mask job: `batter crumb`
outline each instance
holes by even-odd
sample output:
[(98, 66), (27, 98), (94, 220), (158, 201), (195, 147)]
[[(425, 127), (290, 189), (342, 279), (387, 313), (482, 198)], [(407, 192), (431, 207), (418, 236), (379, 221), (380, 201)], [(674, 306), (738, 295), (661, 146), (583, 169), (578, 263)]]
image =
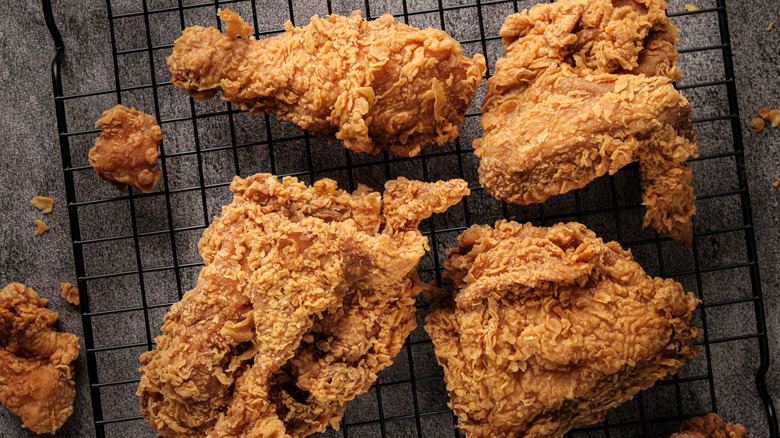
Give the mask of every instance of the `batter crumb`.
[(76, 306), (80, 305), (79, 291), (68, 282), (64, 282), (60, 284), (62, 292), (61, 291), (61, 296), (68, 302)]
[(700, 9), (700, 8), (692, 4), (686, 4), (685, 6), (685, 10), (690, 12), (691, 11), (696, 11)]
[(37, 236), (42, 234), (50, 228), (42, 221), (37, 219), (36, 218), (35, 223), (37, 227), (33, 234)]
[(770, 122), (771, 127), (775, 128), (776, 127), (780, 124), (780, 110), (776, 109), (772, 109), (774, 110), (769, 111), (768, 119)]
[(773, 188), (774, 186), (776, 189), (779, 185), (780, 187), (780, 181), (778, 180), (777, 180), (772, 183)]
[(750, 127), (754, 128), (757, 133), (763, 130), (765, 124), (764, 119), (760, 118), (761, 117), (757, 117), (752, 119), (749, 125)]
[(29, 202), (34, 206), (40, 210), (45, 214), (51, 212), (53, 208), (54, 201), (52, 198), (41, 196), (36, 196)]
[(764, 107), (760, 109), (758, 113), (759, 116), (764, 119), (768, 119), (769, 117), (770, 111), (765, 107)]
[(767, 31), (771, 31), (772, 30), (774, 26), (774, 22), (770, 22), (766, 29)]

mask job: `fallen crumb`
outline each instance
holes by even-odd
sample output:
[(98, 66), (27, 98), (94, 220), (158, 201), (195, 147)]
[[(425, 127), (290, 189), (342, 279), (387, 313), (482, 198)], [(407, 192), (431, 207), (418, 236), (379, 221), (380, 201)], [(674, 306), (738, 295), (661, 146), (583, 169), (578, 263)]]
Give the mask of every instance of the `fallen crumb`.
[(510, 217), (509, 215), (509, 220), (515, 220), (516, 218), (516, 216), (512, 215)]
[(780, 180), (777, 180), (772, 183), (772, 186), (776, 188), (779, 186), (780, 186)]
[(759, 110), (758, 115), (765, 120), (769, 118), (770, 111), (765, 107)]
[(780, 110), (776, 109), (772, 109), (774, 110), (769, 111), (768, 120), (770, 121), (770, 125), (774, 128), (780, 125)]
[(61, 296), (68, 302), (76, 306), (80, 305), (79, 291), (68, 282), (64, 282), (60, 284), (62, 292), (61, 291)]
[(774, 26), (774, 22), (770, 22), (766, 29), (767, 31), (771, 31), (772, 30)]
[(685, 10), (690, 12), (691, 11), (696, 11), (700, 9), (700, 8), (694, 5), (690, 4), (686, 4), (685, 6)]
[(757, 117), (752, 119), (749, 125), (750, 127), (754, 128), (756, 132), (759, 132), (763, 130), (765, 124), (764, 119), (760, 118), (761, 117)]
[(53, 207), (54, 201), (52, 198), (41, 196), (36, 196), (29, 202), (34, 206), (40, 210), (45, 214), (51, 212)]
[(37, 219), (36, 218), (35, 223), (37, 227), (33, 234), (37, 236), (42, 234), (50, 228), (42, 221)]
[(776, 161), (775, 163), (775, 167), (776, 166), (780, 165), (780, 161)]

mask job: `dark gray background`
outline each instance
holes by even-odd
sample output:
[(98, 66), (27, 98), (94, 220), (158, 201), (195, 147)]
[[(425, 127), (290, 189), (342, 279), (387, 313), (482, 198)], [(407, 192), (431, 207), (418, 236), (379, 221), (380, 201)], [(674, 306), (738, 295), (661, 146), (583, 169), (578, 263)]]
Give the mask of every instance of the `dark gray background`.
[[(50, 76), (53, 47), (37, 0), (0, 4), (0, 75), (5, 91), (0, 108), (4, 150), (0, 157), (0, 286), (17, 280), (35, 288), (61, 316), (60, 328), (81, 335), (81, 316), (58, 296), (61, 281), (76, 282)], [(780, 1), (759, 0), (750, 2), (732, 1), (727, 4), (749, 184), (770, 343), (775, 359), (780, 353), (778, 241), (778, 190), (770, 184), (780, 178), (780, 128), (756, 133), (746, 125), (762, 106), (780, 108), (780, 27), (766, 32), (770, 20), (780, 22)], [(55, 1), (55, 15), (67, 48), (63, 72), (66, 95), (114, 88), (114, 75), (105, 2)], [(191, 122), (163, 124), (169, 189), (198, 186), (201, 173), (206, 184), (229, 181), (234, 172), (232, 151), (217, 149), (231, 141), (228, 116), (198, 119), (200, 148), (218, 148), (204, 155), (200, 168), (192, 151), (193, 138)], [(715, 381), (716, 409), (726, 420), (744, 422), (753, 437), (767, 436), (766, 421), (755, 392), (752, 375), (758, 355), (754, 339), (713, 345), (708, 351)], [(173, 225), (168, 222), (164, 195), (135, 198), (138, 232), (201, 225), (231, 198), (224, 186), (203, 191), (182, 191), (170, 196)], [(413, 401), (409, 377), (409, 356), (413, 357), (415, 378), (440, 375), (429, 345), (422, 343), (398, 355), (397, 364), (379, 376), (382, 383), (401, 382), (381, 388), (382, 407), (387, 417), (408, 414)], [(436, 156), (433, 147), (429, 159), (370, 165), (382, 157), (351, 156), (353, 163), (364, 164), (352, 177), (379, 190), (386, 177), (447, 178), (458, 175), (454, 156)], [(546, 214), (559, 214), (561, 220), (581, 220), (605, 238), (636, 242), (653, 237), (655, 233), (640, 230), (642, 209), (629, 209), (622, 214), (619, 232), (611, 215), (571, 216), (575, 198), (571, 193), (545, 203)], [(696, 292), (692, 253), (668, 241), (629, 245), (650, 275), (670, 275)], [(275, 146), (276, 173), (307, 171), (306, 149), (313, 151), (313, 169), (342, 165), (347, 153), (318, 139), (294, 140)], [(71, 139), (73, 166), (86, 166), (86, 154), (96, 134), (90, 130), (101, 112), (116, 103), (116, 93), (67, 102), (69, 132), (88, 131)], [(131, 234), (128, 198), (77, 209), (84, 239)], [(145, 342), (142, 312), (129, 312), (118, 317), (92, 318), (96, 347)], [(84, 247), (87, 275), (136, 269), (132, 238)], [(139, 276), (90, 281), (93, 311), (139, 306)], [(708, 334), (715, 337), (755, 333), (755, 319), (751, 304), (738, 304), (707, 309)], [(698, 262), (702, 268), (745, 261), (745, 244), (739, 232), (699, 238)], [(736, 196), (697, 201), (696, 232), (721, 230), (738, 225), (743, 217)], [(722, 193), (735, 187), (734, 159), (729, 157), (695, 162), (694, 190), (699, 195)], [(703, 275), (700, 293), (707, 302), (743, 298), (751, 293), (746, 268)], [(715, 12), (673, 18), (681, 31), (679, 48), (696, 48), (720, 43)], [(77, 393), (75, 412), (57, 436), (90, 436), (94, 434), (84, 354), (76, 365)], [(723, 65), (719, 50), (682, 54), (683, 85), (723, 79)], [(137, 357), (144, 346), (98, 355), (100, 381), (136, 379)], [(105, 418), (137, 415), (135, 384), (100, 388)], [(685, 90), (697, 118), (729, 113), (724, 86)], [(143, 282), (150, 305), (177, 300), (176, 280), (169, 270), (144, 275)], [(642, 397), (648, 419), (674, 415), (677, 408), (673, 384), (650, 389)], [(172, 257), (169, 234), (145, 236), (139, 242), (144, 268), (168, 265)], [(147, 52), (120, 56), (120, 86), (146, 85), (150, 80)], [(732, 146), (728, 123), (697, 123), (704, 155), (728, 151)], [(90, 168), (74, 171), (78, 201), (115, 198), (116, 192), (108, 184), (96, 181)], [(480, 37), (473, 8), (445, 14), (445, 29), (460, 40)], [(706, 379), (679, 385), (684, 415), (712, 405)], [(421, 410), (440, 410), (447, 401), (443, 383), (437, 378), (418, 382), (416, 400)], [(270, 170), (268, 147), (255, 145), (239, 149), (240, 176)], [(232, 115), (238, 143), (262, 142), (266, 136), (262, 116)], [(162, 120), (190, 115), (187, 96), (169, 86), (159, 88)], [(169, 44), (181, 33), (177, 14), (159, 14), (150, 22), (153, 46)], [(501, 215), (500, 205), (478, 190), (468, 200), (472, 223), (490, 223)], [(117, 20), (117, 46), (119, 50), (146, 46), (142, 20)], [(377, 418), (377, 393), (373, 390), (352, 403), (346, 418), (351, 423)], [(199, 262), (195, 248), (200, 228), (175, 234), (178, 263)], [(286, 3), (261, 6), (258, 11), (260, 30), (279, 29), (288, 16)], [(609, 179), (602, 179), (577, 194), (584, 208), (609, 204)], [(639, 202), (635, 168), (629, 167), (614, 178), (627, 206)], [(450, 415), (427, 416), (421, 423), (425, 436), (452, 436)], [(0, 437), (31, 436), (8, 410), (0, 407)], [(107, 426), (109, 436), (155, 436), (142, 421)], [(510, 10), (503, 4), (484, 8), (485, 33), (493, 36)], [(462, 205), (426, 225), (425, 229), (466, 225)], [(153, 103), (148, 92), (123, 92), (123, 103), (153, 113)], [(312, 13), (325, 13), (324, 4), (295, 1), (297, 25), (305, 25)], [(215, 25), (213, 8), (199, 8), (185, 14), (185, 24)], [(37, 194), (55, 198), (54, 213), (43, 215), (28, 203)], [(706, 371), (707, 357), (704, 353), (680, 371), (681, 377), (700, 375)], [(471, 117), (462, 128), (461, 146), (465, 148), (479, 134), (477, 118)], [(270, 118), (273, 138), (300, 136), (300, 130)], [(616, 421), (637, 418), (637, 399), (609, 414)], [(170, 49), (155, 50), (156, 80), (167, 83), (164, 59)], [(405, 436), (416, 427), (411, 420), (389, 424), (388, 436)], [(401, 12), (400, 1), (372, 2), (372, 17), (381, 12)], [(141, 10), (140, 1), (111, 1), (114, 14)], [(304, 179), (331, 177), (347, 188), (348, 174), (338, 171), (306, 174)], [(467, 178), (475, 183), (477, 162), (469, 152), (461, 155)], [(677, 425), (664, 421), (650, 426), (649, 436), (667, 436)], [(412, 25), (441, 27), (437, 13), (413, 17)], [(194, 105), (198, 114), (225, 110), (225, 104), (215, 100)], [(455, 242), (456, 233), (437, 235), (438, 258)], [(195, 283), (198, 267), (180, 270), (184, 291)], [(776, 401), (780, 396), (777, 367), (772, 367), (767, 384)], [(497, 40), (488, 44), (488, 65), (491, 70), (502, 49)], [(509, 210), (521, 220), (539, 217), (538, 207)], [(167, 309), (163, 307), (149, 312), (154, 336)], [(51, 229), (42, 236), (32, 236), (34, 218), (44, 219)], [(377, 436), (377, 427), (350, 428), (350, 436)], [(436, 1), (409, 1), (410, 11), (435, 6)], [(344, 14), (353, 7), (347, 2), (333, 1), (335, 12)], [(633, 436), (639, 430), (630, 428), (610, 432), (612, 436)], [(149, 1), (150, 9), (169, 6), (175, 1)], [(669, 12), (683, 11), (684, 2), (670, 2)], [(463, 45), (469, 55), (481, 50), (480, 44)], [(423, 268), (434, 266), (431, 254), (420, 263)], [(693, 2), (702, 8), (714, 6), (714, 0)], [(248, 17), (246, 4), (230, 6)], [(604, 436), (600, 429), (577, 436)], [(484, 90), (480, 89), (471, 110), (477, 108)], [(425, 339), (419, 328), (412, 339)], [(440, 151), (454, 151), (452, 144)]]

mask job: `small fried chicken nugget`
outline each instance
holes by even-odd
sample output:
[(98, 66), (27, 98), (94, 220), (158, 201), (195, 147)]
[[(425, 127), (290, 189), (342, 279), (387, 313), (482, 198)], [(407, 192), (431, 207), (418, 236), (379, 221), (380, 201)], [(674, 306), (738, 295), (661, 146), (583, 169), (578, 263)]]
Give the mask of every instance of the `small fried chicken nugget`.
[(124, 195), (126, 186), (130, 185), (145, 193), (151, 193), (161, 178), (161, 173), (156, 162), (159, 156), (158, 147), (162, 138), (162, 132), (154, 117), (129, 107), (118, 105), (102, 113), (101, 119), (95, 123), (95, 127), (101, 126), (102, 130), (93, 147), (89, 152), (89, 161), (95, 170), (99, 179), (104, 180), (112, 184)]
[(671, 279), (652, 278), (615, 242), (605, 243), (581, 223), (560, 224), (547, 228), (502, 221), (494, 226), (473, 226), (462, 234), (457, 248), (449, 249), (443, 277), (454, 283), (452, 294), (438, 298), (426, 320), (426, 329), (434, 343), (435, 353), (444, 372), (452, 408), (458, 417), (458, 427), (469, 437), (560, 437), (573, 428), (603, 421), (608, 409), (626, 401), (668, 374), (672, 374), (699, 351), (692, 345), (702, 332), (692, 325), (693, 312), (699, 301)]
[(725, 423), (716, 413), (711, 413), (705, 416), (692, 418), (683, 422), (679, 433), (674, 434), (669, 438), (744, 438), (746, 435), (746, 428), (741, 424)]

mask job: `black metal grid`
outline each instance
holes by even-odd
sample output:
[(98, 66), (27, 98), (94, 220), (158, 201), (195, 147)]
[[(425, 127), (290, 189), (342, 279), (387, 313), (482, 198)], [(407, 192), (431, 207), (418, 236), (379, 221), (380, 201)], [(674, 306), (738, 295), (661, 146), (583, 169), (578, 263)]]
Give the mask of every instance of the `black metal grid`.
[[(681, 419), (717, 410), (718, 375), (713, 369), (717, 346), (739, 349), (747, 341), (760, 362), (755, 372), (756, 390), (766, 412), (769, 435), (778, 437), (776, 417), (764, 383), (769, 360), (752, 219), (744, 167), (743, 147), (724, 0), (716, 0), (696, 11), (684, 12), (680, 2), (671, 2), (669, 14), (681, 30), (680, 63), (685, 73), (698, 72), (678, 86), (691, 101), (703, 152), (694, 162), (694, 188), (698, 196), (694, 246), (689, 250), (640, 226), (642, 213), (635, 165), (540, 205), (522, 207), (496, 202), (479, 187), (471, 140), (480, 136), (478, 123), (484, 80), (462, 126), (460, 138), (441, 148), (429, 146), (416, 158), (399, 158), (384, 152), (376, 157), (351, 153), (268, 116), (248, 116), (222, 101), (194, 102), (171, 85), (164, 60), (180, 30), (192, 24), (220, 26), (215, 14), (217, 7), (233, 8), (252, 24), (258, 38), (280, 33), (285, 20), (304, 26), (311, 14), (347, 13), (360, 8), (367, 19), (391, 12), (399, 22), (445, 29), (461, 42), (467, 54), (483, 53), (488, 61), (487, 79), (502, 48), (497, 31), (506, 15), (534, 5), (532, 1), (502, 0), (455, 2), (451, 0), (320, 1), (284, 0), (274, 3), (254, 1), (106, 0), (105, 7), (114, 86), (63, 91), (64, 45), (54, 22), (50, 0), (41, 0), (57, 51), (52, 67), (59, 136), (82, 313), (94, 423), (99, 436), (155, 436), (138, 415), (136, 398), (138, 354), (154, 347), (153, 339), (169, 306), (193, 285), (202, 263), (193, 250), (199, 234), (230, 198), (227, 187), (233, 174), (244, 176), (260, 171), (296, 176), (308, 182), (324, 177), (335, 178), (342, 186), (353, 190), (359, 181), (380, 190), (384, 181), (400, 175), (428, 180), (458, 177), (468, 180), (473, 194), (448, 212), (422, 224), (432, 249), (419, 265), (422, 278), (439, 280), (445, 249), (455, 245), (457, 235), (469, 225), (507, 218), (547, 225), (560, 221), (577, 220), (631, 250), (649, 274), (675, 278), (704, 301), (697, 313), (697, 322), (704, 330), (702, 353), (679, 372), (610, 413), (604, 423), (573, 432), (571, 436), (668, 436)], [(351, 402), (339, 432), (328, 430), (326, 436), (459, 436), (452, 413), (446, 408), (447, 394), (428, 338), (418, 326), (391, 367), (384, 371), (369, 393)], [(164, 133), (160, 163), (164, 177), (154, 193), (146, 195), (130, 190), (129, 196), (118, 197), (108, 185), (97, 181), (85, 155), (98, 131), (90, 126), (103, 110), (117, 103), (133, 105), (158, 117)], [(685, 34), (695, 20), (712, 22), (712, 34)], [(756, 318), (723, 324), (741, 307), (751, 307)], [(726, 292), (717, 290), (724, 278), (744, 277), (744, 284)], [(419, 300), (418, 325), (422, 325), (428, 302)]]

